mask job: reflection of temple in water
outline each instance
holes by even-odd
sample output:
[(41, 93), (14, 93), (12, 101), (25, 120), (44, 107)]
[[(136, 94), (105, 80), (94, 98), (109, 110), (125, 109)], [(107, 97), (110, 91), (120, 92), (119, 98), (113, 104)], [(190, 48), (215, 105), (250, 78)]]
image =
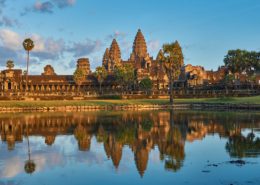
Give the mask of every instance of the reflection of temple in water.
[[(96, 137), (97, 141), (103, 143), (105, 153), (117, 169), (120, 165), (124, 146), (129, 146), (133, 152), (136, 168), (142, 177), (149, 166), (148, 165), (150, 151), (157, 147), (160, 153), (160, 158), (164, 163), (165, 169), (172, 171), (177, 171), (182, 167), (185, 156), (185, 142), (192, 142), (196, 140), (201, 140), (207, 135), (217, 134), (221, 137), (227, 138), (228, 140), (226, 148), (230, 155), (241, 157), (247, 155), (247, 151), (254, 149), (255, 155), (260, 155), (260, 140), (252, 135), (244, 136), (241, 133), (244, 128), (260, 128), (260, 120), (259, 116), (252, 114), (250, 118), (243, 119), (242, 115), (240, 119), (237, 114), (225, 116), (225, 113), (216, 114), (212, 113), (197, 114), (193, 112), (178, 112), (174, 114), (165, 110), (164, 112), (126, 112), (122, 113), (118, 112), (104, 113), (54, 113), (53, 115), (41, 113), (29, 114), (21, 114), (1, 115), (0, 120), (0, 126), (1, 140), (7, 143), (9, 150), (13, 150), (16, 142), (22, 142), (27, 133), (30, 136), (40, 136), (45, 138), (45, 143), (50, 146), (54, 144), (56, 136), (61, 135), (73, 135), (77, 141), (79, 150), (88, 152), (91, 148), (91, 138)], [(241, 149), (241, 143), (244, 144), (244, 150)], [(254, 120), (249, 123), (248, 120)]]

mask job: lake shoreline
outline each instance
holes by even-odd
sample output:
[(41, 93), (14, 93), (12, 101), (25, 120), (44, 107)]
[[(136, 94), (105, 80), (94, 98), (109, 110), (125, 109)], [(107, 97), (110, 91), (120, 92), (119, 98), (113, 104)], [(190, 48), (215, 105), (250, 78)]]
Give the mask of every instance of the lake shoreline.
[(252, 111), (260, 110), (260, 104), (241, 104), (221, 103), (175, 103), (174, 105), (166, 104), (139, 104), (119, 105), (115, 104), (103, 105), (82, 105), (76, 106), (78, 105), (55, 106), (20, 106), (6, 107), (0, 106), (0, 113), (11, 112), (60, 112), (62, 111), (67, 112), (74, 111), (72, 112), (89, 111), (130, 111), (153, 110), (165, 110), (169, 109), (178, 110), (215, 110), (222, 111), (227, 110)]

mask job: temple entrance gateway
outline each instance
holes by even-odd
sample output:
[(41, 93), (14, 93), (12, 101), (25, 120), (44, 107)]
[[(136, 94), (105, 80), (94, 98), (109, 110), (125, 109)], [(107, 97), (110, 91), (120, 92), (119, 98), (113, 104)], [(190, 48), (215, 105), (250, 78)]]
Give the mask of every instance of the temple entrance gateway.
[(12, 89), (12, 85), (11, 82), (8, 82), (8, 90), (11, 90)]

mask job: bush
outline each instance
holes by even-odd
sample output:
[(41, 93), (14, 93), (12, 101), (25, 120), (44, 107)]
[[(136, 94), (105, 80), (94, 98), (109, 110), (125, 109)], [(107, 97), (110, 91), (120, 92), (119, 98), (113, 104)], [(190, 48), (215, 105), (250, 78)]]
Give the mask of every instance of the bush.
[(142, 91), (143, 90), (147, 92), (151, 90), (152, 88), (152, 84), (153, 86), (151, 79), (147, 77), (143, 79), (142, 79), (139, 84), (139, 85)]

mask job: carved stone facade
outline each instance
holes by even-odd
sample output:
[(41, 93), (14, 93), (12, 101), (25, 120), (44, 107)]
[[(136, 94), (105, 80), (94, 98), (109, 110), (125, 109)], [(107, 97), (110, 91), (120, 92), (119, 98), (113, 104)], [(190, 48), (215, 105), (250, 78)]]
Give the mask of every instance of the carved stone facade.
[(21, 89), (20, 88), (20, 82), (22, 79), (22, 70), (18, 69), (9, 69), (1, 71), (0, 76), (0, 91), (17, 90)]
[(160, 83), (161, 84), (161, 88), (166, 88), (168, 85), (168, 80), (161, 66), (158, 61), (149, 56), (149, 54), (147, 51), (147, 47), (145, 39), (141, 30), (139, 29), (136, 35), (133, 43), (132, 52), (130, 55), (129, 59), (125, 61), (121, 59), (121, 55), (120, 48), (115, 38), (112, 42), (110, 49), (107, 48), (103, 56), (103, 60), (102, 64), (105, 69), (110, 73), (113, 74), (115, 67), (115, 66), (128, 65), (132, 65), (136, 72), (138, 82), (139, 81), (146, 77), (148, 77), (152, 80)]
[(77, 68), (82, 69), (85, 73), (87, 75), (91, 73), (90, 67), (90, 63), (88, 58), (80, 58), (79, 60), (78, 58), (77, 64)]
[(184, 67), (185, 78), (187, 81), (189, 86), (199, 86), (207, 84), (215, 84), (220, 82), (223, 81), (227, 73), (227, 69), (225, 67), (221, 67), (216, 71), (210, 70), (212, 71), (207, 71), (201, 66), (193, 66), (190, 64), (189, 64)]
[(143, 59), (147, 57), (148, 56), (149, 56), (147, 52), (147, 47), (145, 39), (140, 29), (139, 29), (135, 37), (135, 39), (133, 45), (133, 49), (132, 53), (130, 57), (130, 60), (134, 60), (135, 61), (139, 59)]
[[(24, 91), (38, 93), (42, 92), (46, 93), (46, 92), (50, 93), (63, 92), (72, 92), (78, 89), (76, 84), (73, 79), (73, 75), (58, 75), (54, 72), (54, 68), (50, 65), (46, 65), (44, 68), (44, 72), (40, 75), (28, 75), (28, 85), (26, 88), (26, 75), (23, 74), (21, 69), (10, 69), (1, 71), (0, 76), (0, 92), (26, 92)], [(91, 72), (90, 67), (89, 60), (86, 58), (78, 59), (76, 67), (84, 70), (86, 75), (86, 79), (81, 85), (81, 89), (90, 89), (94, 87), (97, 83), (95, 78)]]

